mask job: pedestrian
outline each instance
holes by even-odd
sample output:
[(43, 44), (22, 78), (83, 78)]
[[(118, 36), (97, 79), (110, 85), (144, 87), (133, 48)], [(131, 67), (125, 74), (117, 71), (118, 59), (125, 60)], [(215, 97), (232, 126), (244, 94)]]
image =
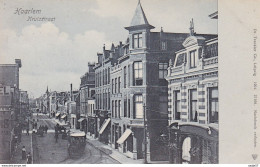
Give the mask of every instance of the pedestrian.
[(46, 134), (47, 134), (48, 128), (47, 124), (45, 127)]
[(29, 126), (27, 126), (26, 130), (26, 134), (29, 135)]
[(25, 146), (23, 146), (22, 151), (22, 160), (25, 160), (26, 158), (26, 151)]
[(55, 141), (57, 144), (58, 140), (58, 132), (55, 132)]
[(37, 129), (37, 121), (35, 124), (35, 129)]
[(27, 155), (27, 164), (31, 164), (32, 162), (32, 157), (30, 153), (30, 151)]

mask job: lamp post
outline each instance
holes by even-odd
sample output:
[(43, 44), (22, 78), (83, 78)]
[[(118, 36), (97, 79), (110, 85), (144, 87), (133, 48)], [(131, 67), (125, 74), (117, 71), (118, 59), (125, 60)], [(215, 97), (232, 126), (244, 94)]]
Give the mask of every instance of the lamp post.
[(144, 121), (143, 119), (144, 123), (144, 142), (143, 140), (144, 146), (144, 164), (147, 164), (147, 129), (146, 114), (146, 107), (144, 103), (143, 108), (143, 117)]

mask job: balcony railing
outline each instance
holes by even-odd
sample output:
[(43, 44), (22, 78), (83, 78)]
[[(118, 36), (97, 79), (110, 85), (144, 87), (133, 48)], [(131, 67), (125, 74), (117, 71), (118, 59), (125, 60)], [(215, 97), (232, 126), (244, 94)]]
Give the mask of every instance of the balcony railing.
[(208, 58), (203, 60), (203, 65), (205, 66), (213, 64), (217, 64), (218, 62), (218, 57), (216, 56), (217, 57)]
[(182, 66), (183, 68), (182, 64), (181, 66), (171, 68), (171, 73), (182, 71)]

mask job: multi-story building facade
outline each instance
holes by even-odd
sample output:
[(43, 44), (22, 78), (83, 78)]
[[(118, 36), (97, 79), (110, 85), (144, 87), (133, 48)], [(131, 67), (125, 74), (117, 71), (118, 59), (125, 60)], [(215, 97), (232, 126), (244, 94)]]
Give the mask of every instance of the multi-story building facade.
[(95, 71), (94, 69), (95, 63), (88, 63), (88, 72), (83, 75), (80, 79), (81, 79), (80, 90), (79, 88), (80, 98), (80, 118), (78, 121), (80, 125), (80, 129), (85, 131), (87, 134), (88, 127), (86, 126), (90, 124), (86, 123), (91, 120), (96, 118), (91, 115), (86, 114), (88, 113), (88, 101), (89, 99), (93, 99), (95, 94)]
[(87, 134), (93, 137), (95, 137), (98, 132), (98, 129), (96, 127), (97, 122), (94, 121), (96, 121), (95, 106), (95, 99), (93, 98), (88, 98), (87, 101), (87, 114), (86, 112), (87, 120), (87, 127), (86, 125), (87, 129), (86, 130)]
[(21, 115), (20, 113), (22, 119), (25, 119), (29, 111), (29, 99), (27, 91), (24, 91), (20, 90), (20, 96), (19, 100), (20, 110)]
[(218, 163), (218, 117), (219, 113), (218, 102), (218, 40), (217, 35), (199, 35), (194, 32), (193, 21), (191, 21), (190, 36), (183, 41), (183, 48), (176, 52), (176, 58), (173, 58), (168, 69), (168, 74), (167, 78), (168, 84), (169, 129), (170, 141), (170, 161), (174, 163)]
[(19, 101), (20, 97), (19, 86), (19, 67), (20, 69), (22, 65), (20, 59), (16, 59), (14, 64), (1, 64), (0, 67), (0, 124), (1, 122), (0, 129), (0, 163), (9, 163), (9, 161), (14, 150), (14, 145), (16, 141), (15, 142), (14, 136), (20, 134), (15, 134), (15, 130), (14, 129), (18, 123), (18, 119), (20, 115), (20, 108)]
[(105, 45), (103, 48), (103, 53), (99, 53), (97, 54), (98, 58), (98, 62), (94, 68), (95, 70), (95, 93), (96, 103), (95, 108), (96, 106), (95, 112), (96, 118), (95, 122), (96, 127), (95, 128), (99, 131), (96, 135), (97, 138), (98, 136), (100, 141), (106, 143), (110, 143), (110, 123), (111, 109), (110, 105), (111, 105), (110, 101), (111, 93), (110, 72), (112, 64), (116, 63), (117, 60), (119, 56), (122, 51), (122, 43), (120, 42), (119, 46), (115, 47), (113, 43), (110, 50), (106, 50)]
[[(145, 158), (149, 161), (156, 160), (168, 160), (168, 154), (167, 147), (158, 143), (160, 136), (165, 130), (167, 125), (168, 117), (167, 115), (168, 111), (167, 105), (168, 101), (167, 83), (166, 78), (169, 59), (174, 56), (176, 51), (182, 48), (182, 43), (189, 34), (183, 33), (169, 33), (161, 31), (159, 32), (150, 32), (154, 27), (149, 24), (141, 5), (139, 1), (130, 26), (125, 28), (129, 31), (129, 34), (125, 44), (123, 46), (123, 52), (117, 60), (117, 61), (111, 68), (111, 141), (112, 147), (118, 150), (128, 156), (134, 159), (140, 159)], [(147, 149), (143, 149), (146, 145)]]

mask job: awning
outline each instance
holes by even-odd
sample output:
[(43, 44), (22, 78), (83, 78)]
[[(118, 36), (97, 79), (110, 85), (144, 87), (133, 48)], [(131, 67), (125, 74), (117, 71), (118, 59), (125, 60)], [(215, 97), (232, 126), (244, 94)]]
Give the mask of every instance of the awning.
[(65, 114), (61, 116), (61, 119), (63, 119), (68, 115)]
[(100, 129), (99, 134), (102, 134), (103, 133), (105, 129), (108, 125), (111, 119), (109, 118), (105, 120), (105, 122)]
[(56, 117), (58, 117), (60, 114), (61, 113), (56, 113)]
[(77, 121), (79, 122), (83, 122), (81, 121), (85, 120), (85, 118), (81, 118)]
[(125, 143), (124, 142), (129, 136), (132, 132), (130, 129), (126, 129), (126, 130), (123, 134), (117, 141), (118, 145), (119, 144)]

